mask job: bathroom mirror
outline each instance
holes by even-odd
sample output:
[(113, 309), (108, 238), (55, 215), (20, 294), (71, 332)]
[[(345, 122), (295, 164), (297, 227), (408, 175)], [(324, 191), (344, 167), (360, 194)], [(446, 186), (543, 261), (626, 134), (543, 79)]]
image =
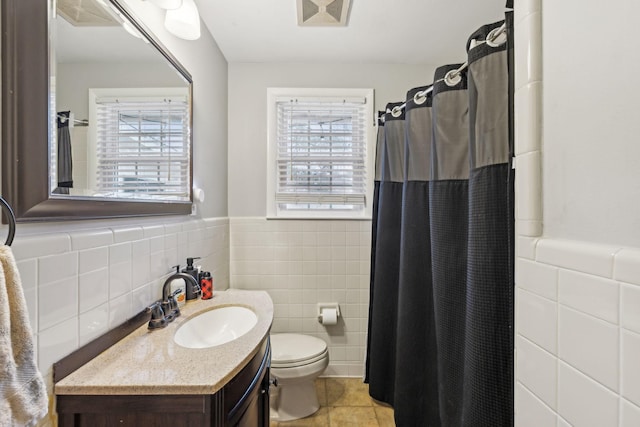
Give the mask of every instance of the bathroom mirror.
[(191, 213), (192, 141), (191, 75), (134, 15), (122, 0), (2, 0), (2, 94), (2, 192), (14, 209), (18, 221), (32, 221), (179, 214)]

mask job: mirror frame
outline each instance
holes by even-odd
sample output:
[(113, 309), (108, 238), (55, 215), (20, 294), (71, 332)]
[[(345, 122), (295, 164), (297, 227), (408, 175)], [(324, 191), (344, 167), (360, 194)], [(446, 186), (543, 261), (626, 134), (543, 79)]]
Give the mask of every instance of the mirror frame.
[[(193, 197), (191, 188), (189, 201), (133, 201), (118, 199), (63, 198), (50, 194), (49, 136), (53, 125), (50, 121), (49, 57), (49, 0), (1, 0), (2, 98), (2, 194), (12, 207), (19, 222), (115, 218), (163, 215), (190, 215)], [(192, 112), (193, 80), (188, 72), (145, 26), (135, 19), (129, 9), (117, 0), (106, 0), (111, 2), (149, 41), (189, 83), (190, 121), (190, 131), (189, 173), (191, 185), (193, 184), (193, 116)]]

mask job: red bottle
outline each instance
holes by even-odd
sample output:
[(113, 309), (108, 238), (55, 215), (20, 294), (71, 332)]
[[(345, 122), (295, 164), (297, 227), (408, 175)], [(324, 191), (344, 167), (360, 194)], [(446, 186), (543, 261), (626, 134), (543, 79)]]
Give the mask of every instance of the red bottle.
[(201, 299), (205, 300), (213, 298), (213, 280), (210, 272), (204, 272), (201, 274), (200, 285), (202, 293)]

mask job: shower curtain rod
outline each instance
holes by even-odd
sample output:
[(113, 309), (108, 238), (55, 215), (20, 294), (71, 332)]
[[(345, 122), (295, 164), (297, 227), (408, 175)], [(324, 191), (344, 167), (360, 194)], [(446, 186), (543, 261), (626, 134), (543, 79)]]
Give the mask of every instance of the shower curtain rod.
[[(72, 119), (74, 125), (81, 126), (89, 126), (88, 119), (74, 119), (76, 118)], [(62, 123), (64, 123), (68, 120), (70, 119), (70, 118), (60, 114), (59, 115), (58, 113), (57, 118), (61, 119)]]
[[(435, 83), (444, 81), (449, 87), (454, 86), (460, 82), (459, 78), (461, 74), (468, 66), (468, 61), (466, 61), (458, 68), (447, 72), (444, 78), (437, 80)], [(496, 47), (501, 45), (505, 42), (500, 43), (496, 43), (496, 41), (506, 30), (506, 23), (504, 23), (499, 27), (495, 28), (488, 33), (486, 40), (477, 42), (473, 47), (480, 45), (485, 43), (492, 47)], [(414, 101), (418, 104), (422, 104), (426, 98), (427, 94), (431, 93), (433, 89), (433, 84), (423, 91), (417, 92), (414, 96)], [(401, 114), (402, 110), (406, 108), (406, 101), (404, 103), (389, 110), (385, 111), (397, 117)], [(384, 116), (382, 116), (382, 120), (384, 123)]]

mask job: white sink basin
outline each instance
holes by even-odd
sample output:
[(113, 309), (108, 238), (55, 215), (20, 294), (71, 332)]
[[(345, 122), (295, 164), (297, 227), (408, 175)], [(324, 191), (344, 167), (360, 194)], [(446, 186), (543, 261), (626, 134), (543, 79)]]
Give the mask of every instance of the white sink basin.
[(227, 307), (216, 308), (198, 315), (190, 319), (179, 328), (174, 336), (174, 340), (178, 345), (189, 348), (207, 348), (223, 344), (234, 340), (250, 331), (257, 323), (257, 316), (253, 311), (247, 308), (238, 306), (225, 306)]

